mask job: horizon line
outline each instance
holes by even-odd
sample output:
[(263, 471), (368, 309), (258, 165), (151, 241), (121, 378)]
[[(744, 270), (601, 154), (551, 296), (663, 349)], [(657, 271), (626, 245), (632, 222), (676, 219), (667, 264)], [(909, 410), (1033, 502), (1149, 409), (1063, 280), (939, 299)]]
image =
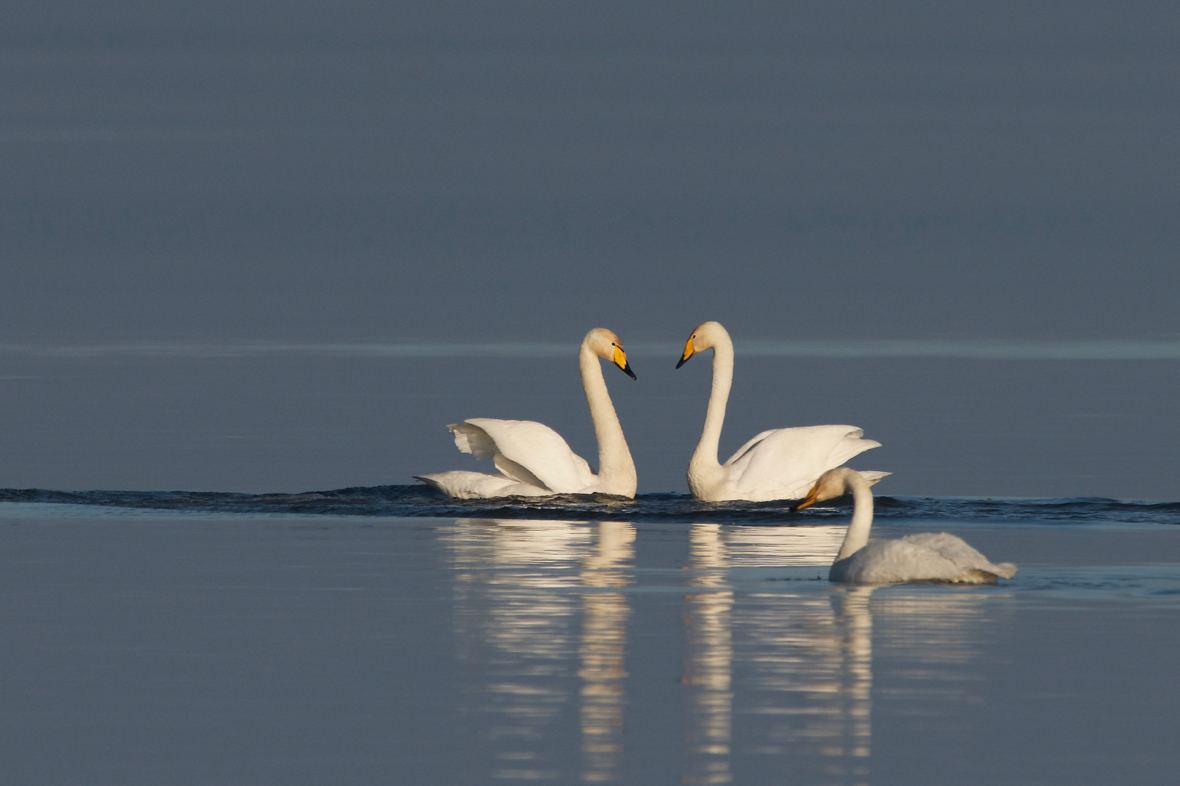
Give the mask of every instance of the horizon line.
[[(1139, 339), (1040, 340), (1016, 339), (914, 339), (828, 340), (750, 340), (734, 342), (739, 356), (829, 359), (898, 358), (933, 359), (1025, 360), (1180, 360), (1180, 339), (1145, 340)], [(507, 357), (551, 358), (569, 357), (577, 352), (577, 343), (504, 342), (286, 342), (232, 341), (213, 342), (137, 341), (96, 344), (0, 343), (0, 354), (58, 358), (115, 357), (203, 358), (302, 355), (343, 357), (402, 358)], [(682, 351), (681, 343), (637, 342), (630, 345), (627, 353), (639, 357), (670, 356)]]

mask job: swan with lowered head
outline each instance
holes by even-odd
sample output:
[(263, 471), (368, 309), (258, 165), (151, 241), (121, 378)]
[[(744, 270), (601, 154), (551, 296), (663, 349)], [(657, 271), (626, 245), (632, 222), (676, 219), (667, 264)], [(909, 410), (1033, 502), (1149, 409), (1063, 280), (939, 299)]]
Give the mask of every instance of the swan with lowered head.
[[(706, 501), (744, 500), (761, 501), (801, 498), (824, 471), (842, 464), (863, 451), (880, 446), (879, 442), (863, 439), (863, 430), (849, 425), (828, 425), (773, 429), (760, 433), (740, 448), (722, 465), (718, 460), (719, 442), (733, 375), (734, 353), (732, 340), (723, 326), (716, 322), (706, 322), (697, 327), (690, 336), (677, 368), (705, 349), (713, 348), (713, 380), (703, 432), (688, 467), (688, 484), (694, 498)], [(890, 473), (869, 471), (863, 473), (868, 483), (874, 483)]]
[(981, 584), (995, 584), (998, 577), (1010, 578), (1017, 574), (1017, 566), (1011, 563), (994, 564), (959, 537), (945, 533), (925, 533), (910, 535), (897, 540), (868, 541), (873, 517), (873, 496), (869, 485), (859, 473), (844, 466), (825, 472), (802, 501), (792, 507), (795, 512), (818, 502), (835, 498), (851, 492), (854, 499), (854, 512), (846, 536), (829, 572), (829, 581), (859, 584), (879, 584), (909, 582), (935, 582)]
[(479, 418), (474, 418), (448, 425), (460, 451), (474, 455), (476, 459), (491, 458), (500, 474), (455, 471), (415, 476), (449, 497), (468, 499), (515, 496), (536, 496), (603, 493), (633, 498), (637, 487), (636, 470), (597, 358), (610, 361), (635, 380), (620, 339), (612, 331), (596, 327), (585, 336), (579, 351), (580, 372), (599, 447), (599, 471), (596, 476), (585, 460), (573, 452), (565, 441), (556, 431), (538, 422)]

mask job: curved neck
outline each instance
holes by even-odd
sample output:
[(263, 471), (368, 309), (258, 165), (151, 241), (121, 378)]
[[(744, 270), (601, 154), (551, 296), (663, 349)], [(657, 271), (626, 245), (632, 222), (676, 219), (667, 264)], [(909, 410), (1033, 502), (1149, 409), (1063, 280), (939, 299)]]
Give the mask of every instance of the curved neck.
[(594, 427), (599, 450), (598, 478), (601, 491), (625, 496), (634, 495), (637, 485), (637, 473), (618, 418), (605, 383), (600, 362), (592, 350), (584, 342), (579, 353), (579, 365), (584, 389)]
[(700, 466), (706, 465), (719, 466), (718, 454), (720, 438), (733, 377), (734, 355), (732, 342), (726, 337), (719, 337), (714, 346), (712, 386), (704, 425), (701, 437), (690, 464)]
[(844, 475), (846, 487), (851, 493), (854, 500), (854, 512), (844, 540), (835, 561), (847, 558), (865, 546), (868, 542), (873, 516), (873, 496), (868, 482), (856, 471), (847, 468)]

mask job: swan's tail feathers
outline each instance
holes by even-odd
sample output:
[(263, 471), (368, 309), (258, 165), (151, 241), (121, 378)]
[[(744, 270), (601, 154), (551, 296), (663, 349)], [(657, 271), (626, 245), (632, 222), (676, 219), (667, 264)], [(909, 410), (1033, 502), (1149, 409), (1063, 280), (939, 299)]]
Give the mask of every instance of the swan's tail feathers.
[(841, 466), (854, 457), (866, 451), (882, 446), (882, 443), (872, 439), (863, 438), (863, 428), (844, 425), (842, 426), (828, 426), (812, 427), (818, 430), (826, 430), (834, 437), (841, 429), (845, 431), (839, 438), (834, 440), (827, 460), (825, 469)]
[(863, 429), (858, 429), (848, 434), (848, 438), (857, 440), (861, 452), (879, 447), (882, 447), (882, 443), (876, 440), (863, 437)]
[(467, 422), (447, 424), (454, 435), (456, 446), (461, 452), (471, 454), (477, 459), (493, 459), (499, 452), (495, 442), (482, 428)]
[(544, 496), (553, 493), (546, 489), (519, 482), (509, 477), (466, 471), (450, 471), (413, 477), (426, 483), (447, 497), (459, 499), (481, 499), (514, 496)]
[(433, 477), (429, 475), (420, 476), (414, 475), (413, 479), (424, 482), (436, 490), (445, 493), (445, 491), (440, 482)]
[(943, 582), (955, 584), (964, 584), (993, 585), (997, 583), (997, 575), (991, 571), (980, 568), (969, 568), (955, 575), (951, 578), (944, 578), (922, 579), (934, 582)]
[(997, 575), (1003, 578), (1012, 578), (1017, 574), (1018, 570), (1017, 566), (1012, 563), (1000, 563), (994, 565), (996, 575)]
[(857, 453), (883, 446), (883, 444), (873, 439), (864, 439), (864, 429), (858, 427), (845, 426), (836, 428), (846, 428), (851, 429), (844, 435), (846, 440), (857, 442)]
[(894, 473), (882, 471), (858, 471), (861, 476), (871, 485), (875, 484), (885, 477), (886, 477)]

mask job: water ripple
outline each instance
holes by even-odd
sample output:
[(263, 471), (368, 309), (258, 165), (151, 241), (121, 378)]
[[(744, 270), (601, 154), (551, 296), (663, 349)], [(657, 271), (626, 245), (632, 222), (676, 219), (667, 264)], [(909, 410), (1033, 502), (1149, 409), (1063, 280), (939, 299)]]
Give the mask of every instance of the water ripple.
[[(262, 514), (355, 516), (526, 519), (556, 519), (580, 521), (642, 521), (709, 522), (754, 525), (814, 525), (846, 520), (851, 511), (847, 502), (815, 507), (799, 514), (791, 513), (788, 501), (704, 503), (682, 494), (643, 494), (633, 500), (605, 495), (568, 495), (543, 498), (515, 498), (484, 500), (454, 500), (445, 498), (421, 485), (389, 485), (296, 493), (249, 494), (220, 492), (66, 491), (31, 489), (0, 489), (0, 502), (88, 506), (136, 510), (157, 510), (248, 515)], [(987, 524), (1067, 523), (1180, 525), (1180, 502), (1155, 503), (1122, 501), (1102, 498), (1039, 499), (975, 499), (880, 496), (876, 501), (876, 518), (882, 521), (946, 521)]]

